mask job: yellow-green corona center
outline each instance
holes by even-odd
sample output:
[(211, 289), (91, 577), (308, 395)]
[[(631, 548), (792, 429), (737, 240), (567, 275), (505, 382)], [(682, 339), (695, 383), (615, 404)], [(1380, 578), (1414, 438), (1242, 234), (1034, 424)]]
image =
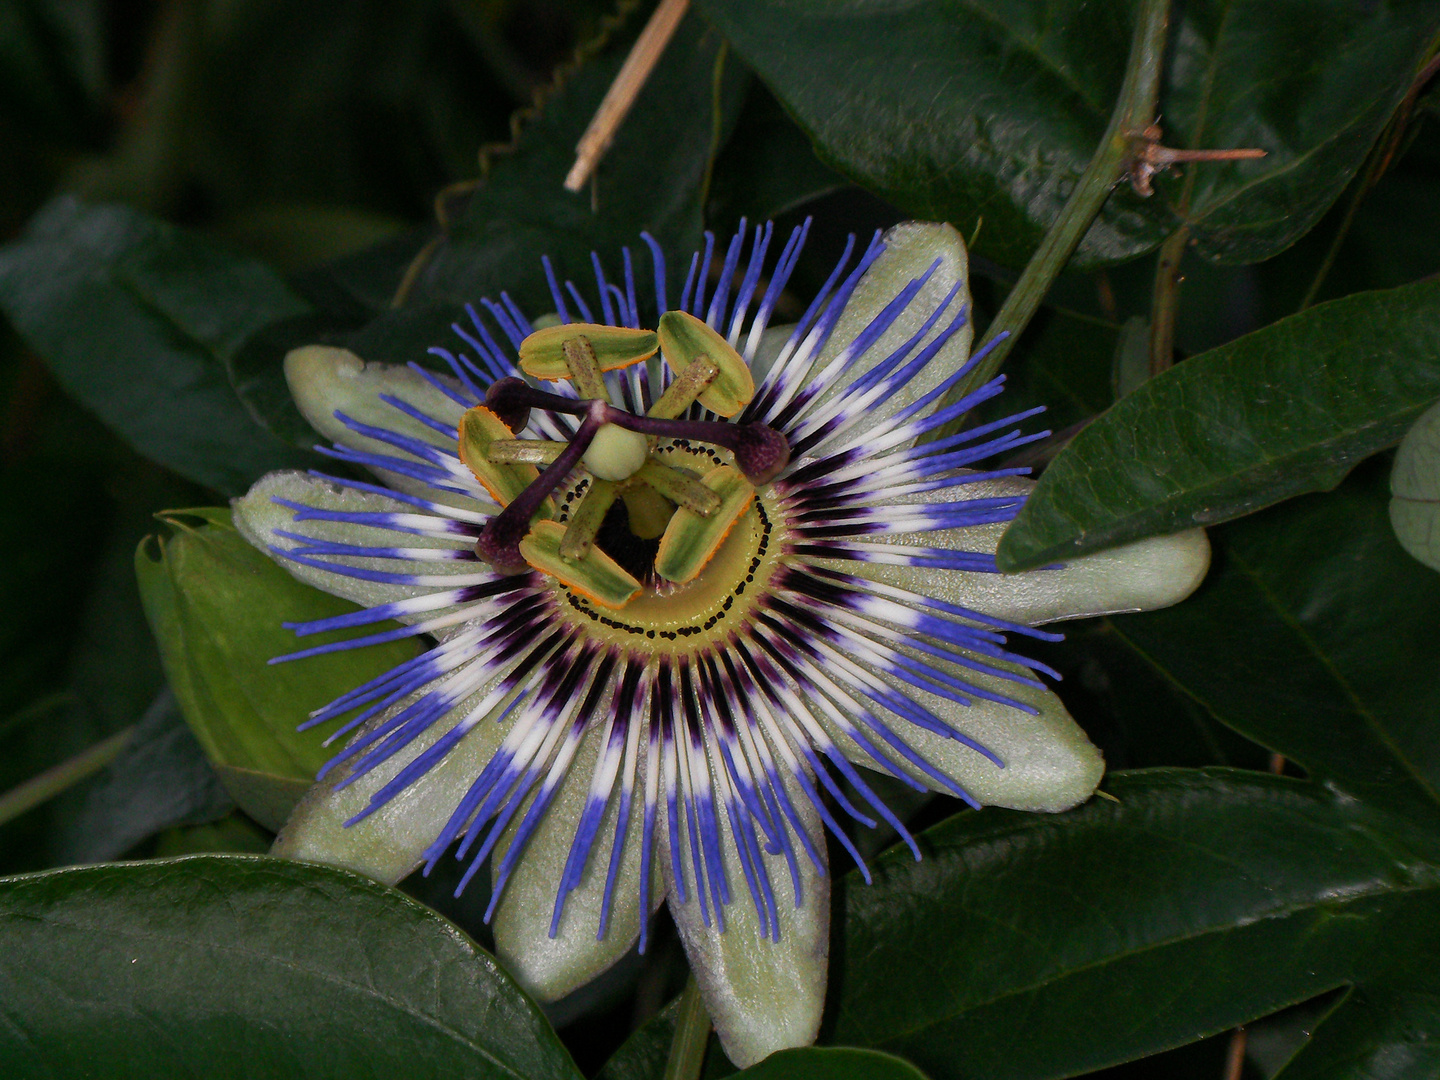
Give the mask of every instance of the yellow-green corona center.
[[(634, 597), (619, 610), (606, 607), (584, 592), (552, 576), (550, 582), (557, 615), (598, 642), (628, 649), (642, 644), (647, 651), (671, 655), (694, 654), (724, 641), (748, 619), (757, 602), (764, 594), (788, 547), (785, 515), (769, 488), (761, 490), (735, 522), (703, 567), (688, 581), (678, 585), (652, 574)], [(673, 467), (699, 472), (727, 465), (728, 454), (681, 443), (662, 443), (654, 453)], [(557, 520), (564, 524), (589, 491), (590, 481), (584, 478), (558, 500)]]
[[(746, 362), (711, 326), (683, 312), (666, 312), (655, 332), (589, 324), (561, 324), (534, 332), (520, 346), (520, 367), (535, 380), (570, 380), (578, 396), (559, 396), (512, 377), (499, 380), (486, 393), (485, 404), (468, 410), (460, 426), (460, 456), (503, 509), (484, 526), (475, 553), (503, 574), (538, 569), (571, 596), (612, 612), (640, 603), (648, 633), (658, 610), (646, 601), (685, 593), (704, 598), (716, 590), (729, 596), (731, 572), (755, 557), (732, 554), (747, 547), (744, 537), (766, 533), (764, 509), (754, 507), (758, 488), (767, 486), (789, 463), (789, 445), (784, 435), (763, 424), (681, 419), (696, 401), (724, 417), (738, 416), (756, 392)], [(647, 360), (659, 349), (673, 378), (643, 417), (611, 405), (603, 373)], [(527, 427), (534, 408), (577, 418), (578, 424), (566, 442), (510, 438)], [(549, 497), (565, 484), (573, 485), (559, 514)], [(668, 634), (691, 622), (684, 614)]]

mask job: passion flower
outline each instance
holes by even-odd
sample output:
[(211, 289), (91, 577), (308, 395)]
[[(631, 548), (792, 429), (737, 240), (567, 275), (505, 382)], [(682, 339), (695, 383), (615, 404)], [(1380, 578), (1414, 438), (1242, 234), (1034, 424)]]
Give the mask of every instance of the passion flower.
[(1209, 560), (1203, 532), (1159, 539), (1011, 578), (998, 575), (992, 552), (1029, 490), (1022, 469), (975, 469), (1041, 436), (1018, 426), (1038, 409), (941, 437), (941, 429), (1001, 392), (1002, 378), (944, 404), (973, 366), (964, 245), (948, 225), (907, 224), (844, 256), (793, 328), (768, 328), (809, 228), (796, 229), (771, 263), (772, 227), (742, 227), (719, 258), (708, 236), (672, 309), (664, 255), (650, 238), (656, 328), (645, 329), (631, 252), (613, 283), (595, 258), (593, 293), (549, 275), (556, 318), (539, 331), (504, 293), (454, 327), (463, 350), (434, 349), (447, 371), (370, 365), (344, 350), (314, 347), (291, 353), (285, 368), (299, 406), (339, 459), (371, 470), (385, 485), (300, 473), (272, 473), (236, 504), (236, 523), (302, 580), (366, 605), (365, 611), (293, 627), (299, 635), (400, 621), (401, 625), (281, 658), (425, 635), (429, 649), (310, 716), (346, 741), (276, 840), (278, 854), (345, 865), (390, 882), (452, 855), (468, 862), (461, 887), (489, 860), (496, 947), (530, 992), (550, 1000), (580, 985), (646, 938), (649, 913), (667, 899), (725, 1051), (739, 1066), (815, 1037), (823, 1001), (828, 935), (827, 835), (869, 874), (842, 821), (890, 825), (920, 858), (906, 826), (873, 791), (856, 764), (980, 805), (1060, 812), (1090, 796), (1102, 773), (1102, 758), (1042, 680), (1055, 672), (1010, 650), (1009, 637), (1055, 639), (1034, 623), (1173, 603), (1195, 588)]

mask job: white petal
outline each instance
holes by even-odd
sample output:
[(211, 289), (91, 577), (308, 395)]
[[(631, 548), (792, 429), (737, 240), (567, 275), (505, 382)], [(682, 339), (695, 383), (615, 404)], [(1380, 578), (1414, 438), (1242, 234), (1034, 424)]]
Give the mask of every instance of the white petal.
[[(858, 283), (812, 373), (820, 370), (854, 340), (911, 281), (922, 276), (937, 259), (941, 262), (933, 275), (881, 338), (847, 371), (842, 381), (818, 399), (820, 407), (917, 333), (957, 282), (962, 287), (910, 357), (941, 333), (956, 314), (969, 305), (968, 258), (962, 238), (952, 226), (943, 223), (905, 222), (890, 229), (883, 238), (887, 247)], [(916, 375), (865, 412), (865, 416), (847, 432), (847, 439), (869, 429), (926, 394), (967, 361), (974, 332), (968, 320)]]
[[(470, 786), (495, 752), (514, 719), (496, 722), (493, 711), (434, 767), (371, 816), (349, 827), (343, 823), (366, 808), (372, 794), (380, 789), (406, 765), (450, 728), (444, 721), (433, 725), (397, 754), (343, 790), (334, 788), (349, 772), (341, 769), (310, 788), (278, 835), (271, 853), (282, 857), (339, 866), (360, 872), (389, 885), (400, 881), (419, 865), (423, 851), (433, 842)], [(460, 705), (458, 715), (464, 715), (479, 704), (498, 678), (481, 687)], [(366, 727), (367, 731), (407, 705), (413, 697), (394, 706)]]
[[(1210, 563), (1210, 548), (1203, 529), (1194, 529), (1169, 536), (1153, 537), (1067, 561), (1061, 569), (1040, 569), (1009, 575), (863, 563), (833, 564), (836, 568), (1008, 620), (1033, 625), (1060, 620), (1157, 609), (1177, 603), (1191, 594), (1203, 579)], [(881, 536), (885, 542), (989, 553), (995, 552), (1007, 523)], [(936, 502), (1029, 493), (1035, 483), (1023, 478), (998, 478), (894, 500), (887, 503)]]
[[(644, 781), (638, 774), (604, 939), (596, 940), (619, 808), (619, 778), (597, 835), (580, 885), (568, 895), (556, 937), (550, 937), (553, 908), (578, 823), (586, 805), (604, 731), (598, 726), (586, 733), (565, 780), (511, 875), (494, 918), (493, 927), (497, 954), (506, 968), (531, 995), (543, 1001), (554, 1001), (591, 980), (625, 955), (637, 941), (642, 916), (639, 899), (640, 858)], [(525, 813), (519, 811), (492, 854), (492, 869), (501, 864)], [(652, 878), (651, 901), (643, 917), (648, 918), (665, 898), (662, 883), (657, 874)]]
[[(711, 926), (705, 926), (695, 892), (688, 837), (681, 842), (688, 898), (680, 903), (672, 879), (670, 838), (662, 809), (656, 860), (666, 878), (669, 906), (705, 1004), (726, 1055), (743, 1069), (776, 1051), (811, 1044), (818, 1032), (824, 1001), (828, 961), (830, 889), (828, 877), (820, 874), (794, 839), (804, 904), (796, 908), (790, 873), (783, 855), (760, 852), (774, 889), (781, 940), (761, 940), (760, 925), (723, 807), (718, 806), (724, 868), (733, 901), (724, 907), (725, 930), (718, 931), (711, 911)], [(791, 799), (817, 851), (824, 857), (825, 840), (818, 814), (797, 786), (789, 785)], [(724, 768), (717, 757), (711, 767)]]
[[(246, 495), (232, 502), (233, 522), (244, 537), (261, 550), (295, 547), (297, 542), (274, 535), (277, 529), (310, 537), (318, 541), (362, 545), (391, 545), (420, 548), (462, 548), (469, 545), (463, 538), (447, 539), (404, 534), (351, 523), (313, 520), (294, 522), (294, 510), (271, 501), (280, 497), (312, 508), (345, 512), (416, 513), (415, 507), (384, 496), (344, 487), (300, 472), (275, 472), (262, 477)], [(329, 593), (369, 606), (435, 592), (436, 586), (406, 585), (367, 581), (278, 557), (276, 561), (297, 579)], [(472, 561), (411, 562), (404, 559), (329, 557), (326, 561), (393, 573), (410, 573), (462, 577), (484, 571), (484, 566)]]
[[(458, 443), (458, 425), (465, 409), (408, 367), (367, 362), (345, 349), (315, 345), (294, 350), (285, 357), (284, 367), (291, 394), (304, 417), (322, 436), (339, 445), (364, 452), (417, 460), (415, 456), (379, 440), (356, 433), (335, 417), (339, 412), (358, 422), (407, 436), (455, 454)], [(423, 482), (387, 470), (374, 469), (388, 486), (410, 493), (452, 501)], [(451, 433), (441, 433), (381, 399), (382, 393), (399, 399), (448, 426)]]
[[(971, 671), (932, 657), (911, 654), (957, 678), (1037, 708), (1035, 716), (1008, 705), (975, 698), (969, 707), (897, 680), (888, 680), (905, 696), (917, 702), (964, 735), (986, 747), (1004, 761), (1004, 768), (956, 740), (928, 731), (872, 702), (872, 711), (910, 746), (982, 804), (1039, 812), (1061, 812), (1081, 803), (1092, 794), (1105, 772), (1102, 755), (1068, 713), (1058, 696), (1046, 689), (1017, 684), (1001, 678)], [(827, 727), (851, 761), (874, 768), (874, 759), (827, 721)], [(903, 770), (935, 791), (949, 790), (906, 762)]]

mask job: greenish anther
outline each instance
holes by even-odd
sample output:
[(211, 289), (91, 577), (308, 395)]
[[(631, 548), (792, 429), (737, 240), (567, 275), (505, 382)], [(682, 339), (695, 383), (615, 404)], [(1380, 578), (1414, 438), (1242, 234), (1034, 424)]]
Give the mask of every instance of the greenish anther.
[(559, 555), (568, 562), (583, 559), (589, 552), (607, 513), (618, 495), (617, 483), (595, 478), (569, 521), (559, 547)]

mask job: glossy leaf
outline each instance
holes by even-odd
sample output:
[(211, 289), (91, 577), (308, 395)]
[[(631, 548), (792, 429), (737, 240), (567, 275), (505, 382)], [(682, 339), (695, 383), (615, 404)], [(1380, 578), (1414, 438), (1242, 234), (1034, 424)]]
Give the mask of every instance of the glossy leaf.
[(832, 1040), (899, 1053), (935, 1077), (1023, 1080), (1069, 1076), (1192, 1041), (1341, 985), (1383, 988), (1395, 982), (1425, 994), (1440, 991), (1440, 886), (1434, 837), (1320, 785), (1239, 770), (1159, 770), (1111, 776), (1105, 787), (1119, 802), (1095, 800), (1063, 817), (991, 811), (960, 815), (924, 833), (925, 861), (895, 851), (883, 860), (875, 886), (865, 887), (852, 873), (845, 881), (844, 946)]
[(998, 563), (1007, 571), (1031, 568), (1139, 538), (1230, 520), (1300, 493), (1333, 487), (1356, 462), (1396, 441), (1440, 394), (1440, 283), (1432, 282), (1345, 297), (1311, 309), (1187, 361), (1144, 384), (1084, 430), (1051, 465), (996, 551)]
[(487, 1080), (578, 1080), (580, 1075), (541, 1014), (491, 958), (440, 917), (391, 889), (342, 871), (259, 857), (201, 856), (174, 860), (65, 870), (0, 880), (0, 994), (6, 1002), (7, 1023), (0, 1028), (0, 1058), (13, 1076), (90, 1075), (110, 1078), (190, 1075), (307, 1080), (379, 1075)]
[(311, 711), (414, 655), (414, 643), (406, 640), (271, 666), (270, 658), (346, 637), (343, 631), (299, 641), (281, 624), (310, 621), (355, 610), (355, 606), (298, 582), (234, 531), (227, 510), (208, 509), (167, 515), (174, 534), (170, 539), (149, 538), (137, 551), (135, 563), (148, 618), (160, 647), (168, 679), (189, 724), (235, 800), (261, 823), (275, 831), (331, 752), (322, 745), (323, 731), (297, 732)]
[[(916, 217), (953, 221), (968, 231), (985, 218), (977, 252), (1013, 265), (1021, 264), (1058, 213), (1098, 143), (1123, 79), (1132, 5), (1042, 0), (836, 4), (815, 0), (705, 0), (703, 8), (808, 132), (825, 162)], [(1277, 253), (1307, 231), (1342, 191), (1419, 68), (1440, 17), (1424, 0), (1364, 7), (1345, 0), (1283, 4), (1208, 0), (1179, 7), (1159, 110), (1171, 146), (1261, 146), (1270, 156), (1259, 162), (1200, 166), (1186, 206), (1179, 182), (1161, 181), (1159, 196), (1146, 203), (1130, 191), (1118, 191), (1081, 246), (1079, 259), (1091, 263), (1128, 259), (1152, 247), (1183, 216), (1203, 253), (1226, 261), (1253, 262)]]
[(1216, 567), (1198, 594), (1172, 610), (1113, 620), (1113, 629), (1170, 682), (1232, 728), (1299, 763), (1314, 776), (1366, 801), (1440, 827), (1440, 681), (1435, 678), (1434, 642), (1440, 641), (1440, 577), (1406, 555), (1390, 532), (1383, 469), (1370, 467), (1329, 496), (1312, 496), (1212, 532)]
[(0, 251), (0, 306), (68, 390), (141, 454), (199, 483), (226, 493), (239, 493), (266, 471), (311, 460), (257, 426), (231, 387), (223, 361), (264, 325), (304, 310), (304, 304), (263, 266), (230, 254), (126, 207), (88, 205), (67, 197), (55, 201), (32, 222), (24, 237)]
[(716, 161), (711, 187), (712, 207), (708, 219), (728, 222), (744, 215), (753, 220), (768, 220), (794, 210), (809, 202), (845, 186), (844, 178), (820, 162), (805, 134), (763, 85), (753, 81), (731, 140)]

